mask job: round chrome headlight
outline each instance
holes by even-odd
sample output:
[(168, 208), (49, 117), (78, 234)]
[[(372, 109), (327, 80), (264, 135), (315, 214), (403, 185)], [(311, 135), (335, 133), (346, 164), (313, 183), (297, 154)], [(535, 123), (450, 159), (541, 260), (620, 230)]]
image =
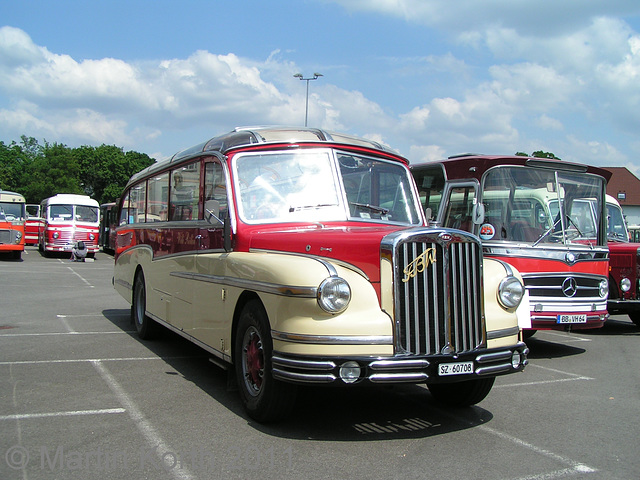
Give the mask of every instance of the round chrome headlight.
[(96, 239), (95, 238), (94, 234), (92, 233), (89, 234), (89, 239), (92, 240)]
[(524, 287), (518, 278), (512, 276), (508, 276), (501, 281), (498, 290), (498, 302), (505, 308), (510, 309), (518, 307), (524, 295)]
[(53, 239), (57, 239), (59, 238), (59, 234), (58, 232), (54, 232), (52, 236)]
[(624, 277), (620, 282), (620, 289), (624, 292), (626, 293), (627, 292), (631, 289), (631, 282), (628, 278)]
[(350, 302), (351, 294), (350, 287), (346, 280), (339, 277), (329, 277), (322, 282), (318, 288), (317, 300), (320, 307), (327, 312), (333, 314), (339, 313), (345, 310)]
[(604, 279), (600, 281), (599, 288), (599, 294), (601, 298), (605, 298), (607, 297), (609, 292), (608, 281)]

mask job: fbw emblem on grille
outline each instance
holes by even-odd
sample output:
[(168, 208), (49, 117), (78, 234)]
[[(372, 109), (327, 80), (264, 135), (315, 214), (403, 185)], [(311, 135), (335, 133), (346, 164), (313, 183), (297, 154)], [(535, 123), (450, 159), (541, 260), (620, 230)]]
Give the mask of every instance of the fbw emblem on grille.
[(562, 290), (563, 294), (567, 297), (572, 297), (576, 294), (577, 290), (577, 284), (576, 280), (572, 277), (567, 277), (563, 282), (562, 286)]
[(414, 278), (417, 274), (422, 272), (431, 264), (436, 262), (436, 249), (432, 247), (427, 249), (417, 257), (404, 268), (403, 272), (406, 276), (401, 280), (406, 283), (409, 279)]

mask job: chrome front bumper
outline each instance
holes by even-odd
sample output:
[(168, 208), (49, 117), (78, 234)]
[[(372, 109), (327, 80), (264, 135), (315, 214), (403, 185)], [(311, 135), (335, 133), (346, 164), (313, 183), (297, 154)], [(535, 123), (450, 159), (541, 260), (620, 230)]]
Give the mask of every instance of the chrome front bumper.
[[(347, 384), (341, 379), (340, 370), (345, 364), (355, 362), (359, 365), (361, 373), (354, 385), (363, 383), (380, 384), (443, 382), (453, 382), (507, 374), (522, 371), (528, 362), (527, 357), (529, 350), (522, 341), (517, 344), (511, 347), (495, 349), (484, 349), (457, 355), (435, 355), (425, 356), (409, 355), (373, 358), (354, 357), (328, 358), (312, 358), (304, 356), (295, 356), (274, 352), (272, 359), (272, 373), (274, 378), (284, 381), (303, 384)], [(473, 361), (474, 373), (446, 376), (439, 376), (438, 364)], [(514, 352), (518, 352), (520, 360), (516, 367), (512, 362)]]

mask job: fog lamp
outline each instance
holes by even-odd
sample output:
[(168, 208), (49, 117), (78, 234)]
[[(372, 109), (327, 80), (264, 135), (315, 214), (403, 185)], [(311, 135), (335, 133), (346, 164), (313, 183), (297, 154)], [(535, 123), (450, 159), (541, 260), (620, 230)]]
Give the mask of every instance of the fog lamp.
[(520, 366), (522, 361), (520, 353), (518, 351), (514, 351), (512, 355), (511, 361), (513, 369), (518, 369)]
[(361, 372), (361, 367), (357, 362), (353, 361), (348, 361), (341, 365), (339, 372), (340, 377), (345, 383), (350, 384), (356, 382), (360, 378)]
[(605, 298), (607, 297), (609, 292), (608, 281), (604, 279), (600, 281), (599, 288), (599, 293), (601, 298)]
[(626, 293), (627, 292), (631, 289), (631, 282), (628, 278), (624, 277), (620, 282), (620, 289), (624, 292)]

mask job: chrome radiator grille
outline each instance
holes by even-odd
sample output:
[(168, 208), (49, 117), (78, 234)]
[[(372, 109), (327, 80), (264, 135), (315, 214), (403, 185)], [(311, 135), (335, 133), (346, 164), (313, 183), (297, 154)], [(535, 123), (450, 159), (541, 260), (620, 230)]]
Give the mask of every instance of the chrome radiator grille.
[(394, 282), (398, 347), (408, 353), (421, 354), (461, 353), (475, 349), (485, 341), (483, 315), (481, 262), (482, 258), (479, 242), (459, 242), (417, 241), (410, 239), (397, 244), (394, 258), (396, 277)]

